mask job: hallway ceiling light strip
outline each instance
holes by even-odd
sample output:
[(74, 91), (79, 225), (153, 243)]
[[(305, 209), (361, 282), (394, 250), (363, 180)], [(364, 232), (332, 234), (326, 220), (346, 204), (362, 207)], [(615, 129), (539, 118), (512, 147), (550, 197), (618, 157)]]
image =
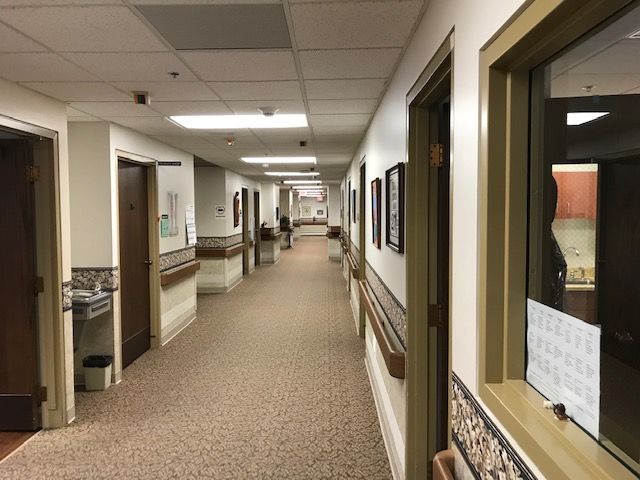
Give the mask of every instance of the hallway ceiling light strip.
[(187, 129), (216, 130), (249, 129), (266, 129), (307, 127), (308, 125), (305, 114), (280, 114), (271, 116), (259, 115), (185, 115), (171, 116), (170, 119)]
[(241, 160), (247, 163), (256, 164), (316, 164), (317, 162), (316, 157), (283, 157), (275, 156), (273, 157), (241, 157)]
[(264, 171), (265, 175), (272, 176), (317, 176), (321, 173), (317, 172), (265, 172)]
[[(299, 186), (303, 184), (320, 184), (323, 182), (320, 180), (286, 180), (282, 182), (289, 185), (296, 184)], [(295, 186), (292, 188), (296, 188)]]
[(295, 190), (307, 190), (314, 191), (323, 190), (327, 187), (320, 185), (310, 185), (306, 186), (302, 185), (301, 185), (290, 187)]

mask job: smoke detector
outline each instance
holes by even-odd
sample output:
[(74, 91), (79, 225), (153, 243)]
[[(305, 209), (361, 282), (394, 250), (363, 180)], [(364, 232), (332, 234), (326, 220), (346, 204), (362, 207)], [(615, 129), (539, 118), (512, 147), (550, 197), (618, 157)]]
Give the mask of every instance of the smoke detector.
[(263, 107), (258, 107), (258, 111), (260, 111), (263, 115), (267, 117), (271, 117), (275, 115), (280, 109), (275, 107), (269, 106), (261, 106)]

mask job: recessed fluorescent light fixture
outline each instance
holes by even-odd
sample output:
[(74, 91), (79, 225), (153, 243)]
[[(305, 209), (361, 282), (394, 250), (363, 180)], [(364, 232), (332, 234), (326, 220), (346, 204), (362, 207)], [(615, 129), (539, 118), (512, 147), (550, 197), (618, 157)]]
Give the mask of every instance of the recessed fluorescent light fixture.
[(295, 190), (310, 190), (315, 191), (319, 190), (323, 190), (327, 187), (325, 187), (321, 185), (300, 185), (291, 187)]
[(319, 172), (265, 172), (264, 171), (265, 175), (272, 176), (316, 176), (320, 174)]
[(275, 157), (241, 157), (241, 160), (247, 163), (256, 164), (299, 164), (316, 164), (316, 157)]
[(610, 112), (568, 112), (567, 115), (567, 126), (577, 126), (585, 124), (606, 116), (610, 114)]
[[(285, 184), (320, 184), (323, 182), (320, 180), (286, 180), (282, 182)], [(295, 188), (297, 187), (292, 187)]]
[(309, 126), (305, 114), (279, 114), (274, 116), (256, 115), (189, 115), (171, 116), (170, 119), (185, 128), (190, 129), (217, 130), (252, 129), (296, 128)]

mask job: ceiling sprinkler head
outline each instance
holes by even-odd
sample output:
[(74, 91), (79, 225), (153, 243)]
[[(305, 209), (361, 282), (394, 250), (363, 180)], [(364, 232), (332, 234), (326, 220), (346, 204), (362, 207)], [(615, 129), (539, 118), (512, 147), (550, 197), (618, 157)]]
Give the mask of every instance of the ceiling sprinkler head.
[(590, 93), (595, 87), (595, 85), (586, 85), (580, 88), (587, 93)]
[(172, 71), (167, 73), (174, 79), (176, 79), (180, 74), (180, 73), (176, 71)]
[(225, 139), (227, 143), (228, 146), (230, 147), (234, 145), (236, 140), (234, 136), (232, 135), (228, 135)]
[(263, 115), (267, 117), (272, 117), (281, 109), (270, 106), (261, 106), (263, 107), (258, 107), (258, 111), (260, 111)]

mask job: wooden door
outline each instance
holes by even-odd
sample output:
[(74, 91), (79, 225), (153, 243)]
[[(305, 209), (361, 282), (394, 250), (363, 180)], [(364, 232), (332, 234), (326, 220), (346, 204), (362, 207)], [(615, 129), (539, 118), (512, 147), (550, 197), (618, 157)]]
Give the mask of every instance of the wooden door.
[(437, 317), (436, 324), (436, 347), (435, 351), (436, 371), (436, 447), (438, 451), (448, 448), (449, 390), (449, 290), (450, 240), (449, 236), (450, 228), (449, 222), (450, 216), (450, 100), (448, 98), (439, 104), (433, 113), (437, 120), (437, 131), (438, 143), (442, 145), (443, 156), (441, 167), (434, 169), (436, 176), (434, 183), (436, 188), (434, 201), (436, 214), (434, 235), (429, 237), (435, 239), (435, 292), (438, 309), (435, 313)]
[(638, 240), (640, 235), (640, 163), (628, 163), (600, 164), (599, 217), (597, 232), (598, 249), (596, 274), (597, 318), (602, 325), (602, 350), (634, 369), (640, 370), (640, 298), (637, 293), (637, 284), (635, 280), (640, 269), (640, 257), (637, 253)]
[(249, 221), (248, 214), (249, 210), (248, 205), (248, 188), (242, 188), (242, 240), (244, 244), (243, 251), (243, 275), (249, 275), (250, 271), (249, 250)]
[(121, 322), (123, 367), (127, 366), (150, 348), (150, 306), (148, 214), (147, 173), (146, 167), (119, 160), (118, 166), (119, 209), (120, 271)]
[(260, 250), (261, 245), (260, 208), (260, 192), (254, 190), (254, 229), (255, 251), (255, 264), (256, 266), (260, 265), (261, 261)]
[(39, 400), (37, 321), (35, 283), (36, 276), (34, 187), (28, 178), (27, 172), (33, 164), (32, 147), (29, 140), (0, 140), (0, 231), (2, 235), (2, 247), (0, 251), (0, 263), (4, 271), (0, 278), (0, 303), (2, 307), (0, 315), (0, 430), (35, 430), (40, 427)]

